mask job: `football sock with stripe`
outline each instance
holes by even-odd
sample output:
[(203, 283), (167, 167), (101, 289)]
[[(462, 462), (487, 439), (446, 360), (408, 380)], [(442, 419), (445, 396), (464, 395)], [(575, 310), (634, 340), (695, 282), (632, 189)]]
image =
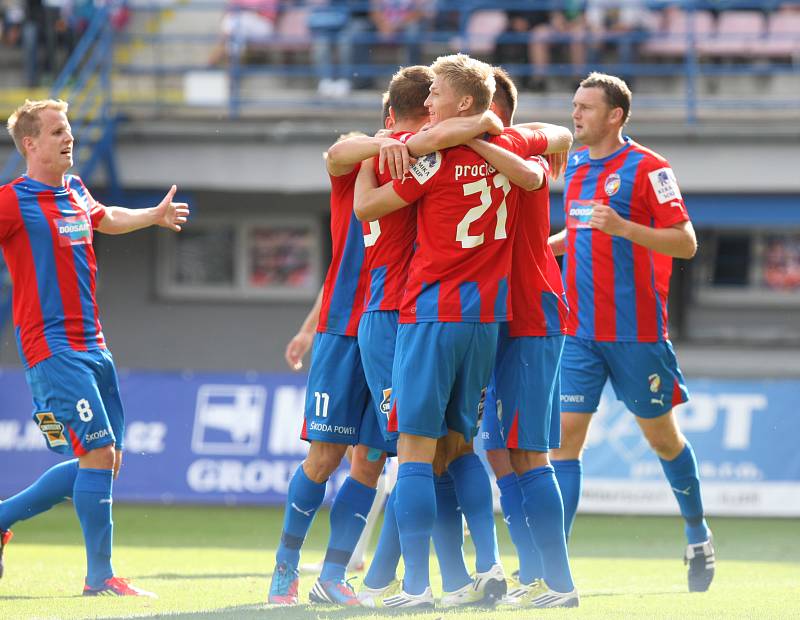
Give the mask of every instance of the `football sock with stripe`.
[(573, 526), (581, 494), (583, 473), (582, 475), (582, 463), (580, 459), (571, 459), (567, 460), (552, 460), (551, 465), (553, 466), (561, 495), (563, 503), (565, 534), (568, 541)]
[(689, 544), (696, 544), (709, 540), (709, 530), (704, 517), (697, 462), (691, 445), (686, 441), (685, 447), (677, 457), (670, 461), (659, 459), (665, 474), (679, 505), (681, 514), (685, 521), (685, 532)]
[(324, 498), (327, 481), (318, 484), (306, 476), (301, 463), (291, 480), (288, 489), (281, 539), (276, 554), (276, 560), (278, 564), (285, 563), (294, 568), (298, 567), (300, 556), (300, 550), (316, 513)]
[(448, 466), (448, 470), (453, 478), (460, 507), (467, 521), (476, 551), (476, 572), (486, 572), (499, 562), (499, 556), (493, 510), (493, 500), (491, 484), (485, 468), (477, 455), (470, 453), (458, 458)]
[(324, 581), (330, 580), (339, 581), (344, 580), (346, 567), (362, 532), (367, 522), (367, 518), (377, 491), (348, 476), (342, 486), (337, 493), (330, 512), (330, 536), (327, 550), (320, 577)]
[(397, 495), (395, 507), (405, 570), (403, 588), (406, 593), (416, 595), (423, 593), (430, 584), (429, 565), (430, 539), (436, 516), (436, 502), (432, 467), (431, 463), (413, 462), (400, 463), (397, 484)]
[(113, 576), (111, 560), (113, 529), (112, 512), (112, 498), (113, 476), (112, 470), (85, 468), (79, 468), (76, 476), (72, 495), (74, 507), (83, 531), (87, 558), (87, 569), (86, 584), (93, 588), (101, 587), (105, 581)]
[(397, 487), (395, 486), (387, 501), (384, 515), (384, 519), (378, 543), (367, 573), (364, 579), (364, 583), (367, 587), (375, 589), (383, 588), (396, 578), (396, 570), (401, 554), (399, 533), (395, 509), (395, 504)]
[(432, 537), (440, 569), (442, 581), (442, 587), (445, 592), (452, 592), (471, 582), (471, 578), (465, 563), (463, 553), (463, 545), (464, 539), (462, 514), (458, 504), (454, 481), (449, 473), (445, 472), (442, 476), (434, 477), (436, 500), (436, 519), (434, 524)]
[(523, 498), (516, 474), (512, 472), (496, 480), (500, 492), (500, 502), (504, 517), (504, 520), (508, 527), (512, 541), (516, 549), (519, 561), (519, 581), (524, 584), (529, 584), (543, 576), (543, 570), (541, 558), (532, 536), (523, 507)]
[(28, 519), (48, 510), (57, 504), (72, 496), (76, 477), (78, 472), (78, 459), (73, 459), (53, 466), (43, 473), (33, 484), (17, 494), (5, 500), (0, 503), (0, 529), (5, 530), (9, 529), (18, 521)]
[(523, 498), (523, 507), (528, 518), (531, 534), (541, 556), (544, 580), (551, 589), (557, 592), (571, 592), (574, 588), (569, 565), (564, 527), (564, 516), (562, 500), (553, 467), (547, 466), (532, 469), (519, 477), (519, 483)]

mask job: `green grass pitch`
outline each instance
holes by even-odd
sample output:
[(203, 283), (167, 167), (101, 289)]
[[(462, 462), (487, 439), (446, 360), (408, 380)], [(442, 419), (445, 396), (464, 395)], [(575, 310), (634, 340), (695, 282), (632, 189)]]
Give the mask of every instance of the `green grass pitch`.
[[(160, 617), (245, 619), (256, 618), (333, 620), (346, 617), (383, 618), (402, 614), (304, 605), (293, 608), (269, 608), (264, 603), (282, 516), (275, 508), (115, 506), (115, 570), (119, 575), (132, 578), (136, 584), (159, 593), (160, 599), (108, 598), (85, 599), (79, 596), (85, 571), (81, 534), (71, 506), (65, 505), (15, 527), (15, 538), (6, 551), (6, 576), (0, 583), (0, 619)], [(690, 595), (686, 590), (686, 572), (681, 560), (683, 548), (682, 523), (679, 518), (581, 516), (578, 520), (570, 547), (574, 576), (582, 598), (579, 610), (440, 610), (412, 615), (432, 619), (500, 618), (541, 615), (550, 620), (561, 618), (720, 618), (800, 618), (800, 523), (796, 520), (712, 519), (717, 551), (717, 576), (710, 592)], [(303, 554), (303, 562), (320, 561), (328, 538), (327, 512), (321, 512), (312, 529)], [(504, 524), (497, 522), (504, 565), (509, 573), (517, 567)], [(304, 602), (315, 576), (302, 575), (301, 596)], [(467, 541), (468, 565), (474, 565), (471, 543)], [(439, 586), (436, 564), (432, 562), (434, 588)]]

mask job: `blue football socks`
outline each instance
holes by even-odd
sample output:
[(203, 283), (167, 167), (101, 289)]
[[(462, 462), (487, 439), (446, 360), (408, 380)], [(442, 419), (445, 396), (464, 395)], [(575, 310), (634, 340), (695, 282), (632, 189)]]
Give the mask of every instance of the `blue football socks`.
[(463, 541), (464, 543), (462, 513), (459, 507), (454, 482), (450, 474), (446, 471), (442, 476), (434, 478), (436, 498), (436, 519), (434, 524), (432, 537), (440, 569), (442, 580), (442, 587), (445, 592), (452, 592), (464, 586), (472, 581), (465, 563), (463, 553)]
[(574, 588), (569, 565), (564, 527), (564, 515), (562, 501), (553, 467), (547, 466), (533, 469), (519, 477), (519, 484), (523, 497), (523, 507), (528, 518), (532, 537), (541, 555), (545, 583), (556, 592), (571, 592)]
[(365, 586), (375, 589), (383, 588), (391, 583), (396, 577), (396, 570), (401, 554), (399, 534), (395, 509), (397, 487), (395, 486), (387, 501), (384, 514), (384, 519), (377, 546), (368, 571), (364, 579)]
[(298, 567), (300, 556), (300, 550), (316, 513), (324, 498), (327, 481), (322, 483), (317, 483), (309, 479), (306, 475), (301, 464), (296, 471), (289, 484), (281, 539), (276, 554), (276, 560), (278, 564), (285, 563), (294, 568)]
[(432, 465), (428, 463), (414, 462), (400, 463), (396, 490), (397, 494), (395, 508), (405, 569), (403, 588), (406, 593), (416, 595), (423, 593), (430, 583), (429, 566), (430, 540), (436, 514), (436, 503)]
[(499, 556), (494, 519), (491, 483), (485, 468), (477, 455), (472, 452), (456, 459), (447, 467), (454, 481), (459, 504), (468, 524), (476, 551), (476, 571), (480, 573), (490, 570), (492, 566), (499, 563)]
[(72, 497), (74, 506), (84, 535), (87, 559), (87, 569), (86, 584), (94, 588), (101, 587), (105, 581), (113, 576), (111, 560), (113, 528), (112, 513), (112, 497), (113, 475), (112, 470), (85, 468), (79, 468), (75, 480)]
[(686, 522), (685, 528), (688, 544), (694, 544), (701, 543), (709, 539), (709, 530), (704, 518), (697, 462), (692, 448), (687, 440), (683, 450), (676, 458), (670, 461), (659, 459), (665, 474), (679, 505), (681, 514)]
[(543, 570), (541, 558), (532, 536), (523, 507), (523, 497), (515, 472), (497, 479), (497, 485), (500, 491), (500, 502), (504, 517), (504, 520), (508, 527), (512, 541), (516, 549), (519, 560), (519, 581), (524, 584), (530, 584), (535, 580), (543, 577)]
[(581, 494), (582, 484), (582, 463), (580, 459), (572, 459), (568, 460), (552, 460), (551, 463), (554, 469), (563, 502), (565, 534), (568, 541), (573, 526)]
[(0, 530), (8, 530), (18, 521), (30, 518), (48, 510), (57, 504), (72, 496), (76, 477), (78, 472), (78, 460), (74, 459), (52, 466), (29, 487), (0, 503)]
[(345, 570), (361, 534), (367, 522), (367, 518), (376, 494), (376, 489), (367, 486), (349, 476), (337, 493), (330, 512), (330, 536), (327, 550), (320, 577), (324, 581), (342, 581), (345, 577)]

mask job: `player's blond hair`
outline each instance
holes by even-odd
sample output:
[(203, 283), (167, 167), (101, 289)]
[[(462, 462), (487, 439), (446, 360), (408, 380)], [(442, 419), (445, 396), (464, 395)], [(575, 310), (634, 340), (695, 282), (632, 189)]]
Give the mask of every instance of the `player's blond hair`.
[(41, 130), (40, 113), (46, 109), (53, 109), (67, 114), (68, 109), (68, 103), (62, 100), (47, 99), (43, 100), (30, 100), (26, 99), (24, 104), (20, 106), (12, 113), (7, 122), (7, 129), (13, 140), (18, 151), (25, 157), (23, 142), (24, 137), (37, 137)]
[(486, 63), (472, 58), (465, 54), (460, 53), (455, 55), (442, 56), (436, 59), (431, 68), (436, 75), (444, 78), (453, 89), (461, 96), (471, 96), (473, 100), (472, 113), (480, 113), (486, 111), (490, 106), (495, 90), (495, 80), (492, 67)]
[(596, 72), (592, 72), (585, 79), (580, 82), (580, 86), (584, 88), (598, 88), (603, 90), (606, 102), (610, 108), (621, 108), (622, 112), (622, 124), (623, 126), (629, 121), (632, 101), (632, 93), (626, 82), (622, 79), (616, 76)]

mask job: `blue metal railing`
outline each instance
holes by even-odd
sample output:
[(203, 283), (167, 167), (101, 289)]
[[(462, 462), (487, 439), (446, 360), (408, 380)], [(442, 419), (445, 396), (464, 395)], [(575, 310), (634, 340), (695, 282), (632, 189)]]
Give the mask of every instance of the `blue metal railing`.
[[(657, 104), (669, 107), (683, 106), (688, 122), (697, 121), (699, 108), (711, 105), (777, 109), (800, 108), (800, 97), (764, 99), (755, 91), (748, 101), (709, 99), (701, 95), (700, 80), (712, 77), (776, 74), (800, 75), (800, 57), (767, 60), (727, 55), (724, 62), (702, 55), (698, 48), (701, 41), (695, 25), (697, 11), (757, 10), (767, 13), (787, 4), (800, 7), (800, 1), (766, 0), (731, 0), (670, 2), (651, 0), (645, 6), (655, 11), (678, 6), (688, 15), (686, 32), (676, 34), (637, 29), (624, 33), (612, 32), (550, 33), (548, 43), (567, 44), (579, 36), (590, 50), (609, 44), (634, 49), (655, 38), (685, 44), (685, 52), (666, 58), (639, 56), (633, 59), (607, 60), (597, 54), (584, 68), (565, 63), (551, 63), (537, 70), (542, 77), (571, 77), (595, 70), (631, 77), (669, 77), (683, 80), (682, 93), (660, 98)], [(281, 87), (282, 97), (278, 98), (269, 93), (248, 94), (247, 79), (262, 76), (278, 76), (287, 80), (319, 77), (309, 53), (316, 33), (288, 34), (278, 26), (274, 35), (252, 43), (274, 56), (268, 64), (244, 64), (238, 54), (233, 54), (224, 68), (228, 82), (227, 113), (233, 118), (246, 109), (255, 110), (286, 104), (291, 87)], [(208, 48), (220, 38), (220, 32), (183, 32), (179, 33), (129, 31), (124, 34), (125, 40), (155, 52), (155, 61), (129, 60), (116, 65), (114, 70), (124, 74), (180, 77), (189, 71), (208, 71)], [(481, 42), (468, 32), (469, 18), (476, 10), (559, 10), (566, 6), (565, 0), (493, 1), (468, 1), (440, 0), (435, 3), (439, 16), (451, 13), (453, 17), (445, 27), (423, 29), (417, 34), (399, 34), (388, 43), (399, 48), (418, 45), (429, 57), (431, 49), (446, 53), (457, 50), (454, 42), (461, 41), (463, 51), (469, 51), (468, 41)], [(390, 76), (397, 68), (396, 62), (371, 62), (363, 52), (344, 73), (369, 78)], [(171, 6), (179, 17), (192, 13), (224, 10), (225, 5), (217, 0), (198, 0), (191, 3)], [(189, 61), (173, 61), (156, 51), (168, 44), (195, 46), (198, 50)], [(360, 51), (388, 44), (378, 33), (368, 31), (354, 35), (353, 43)], [(310, 97), (305, 91), (289, 104), (295, 107), (341, 106), (339, 102)], [(531, 34), (506, 31), (490, 38), (498, 43), (527, 43)], [(533, 69), (527, 64), (504, 64), (511, 74), (520, 77), (531, 75)], [(300, 52), (300, 62), (277, 59), (287, 50)], [(368, 2), (350, 2), (349, 10), (367, 10)], [(163, 11), (163, 6), (136, 6), (137, 11)], [(301, 1), (281, 10), (292, 11), (302, 7)], [(159, 106), (165, 105), (156, 93), (152, 103)], [(344, 105), (351, 107), (353, 103), (345, 99)]]
[[(113, 154), (109, 149), (113, 139), (114, 120), (111, 105), (111, 83), (110, 79), (113, 61), (114, 31), (109, 18), (122, 0), (114, 0), (96, 10), (84, 33), (51, 88), (49, 96), (55, 99), (63, 99), (70, 103), (69, 117), (75, 142), (74, 157), (75, 161), (74, 168), (85, 179), (89, 179), (101, 161), (112, 169), (114, 165)], [(21, 155), (15, 151), (0, 172), (0, 182), (6, 182), (14, 178), (22, 171), (23, 163)], [(108, 170), (108, 178), (116, 180), (115, 170)], [(118, 191), (118, 187), (110, 187), (112, 192)], [(98, 151), (109, 156), (100, 157)]]

